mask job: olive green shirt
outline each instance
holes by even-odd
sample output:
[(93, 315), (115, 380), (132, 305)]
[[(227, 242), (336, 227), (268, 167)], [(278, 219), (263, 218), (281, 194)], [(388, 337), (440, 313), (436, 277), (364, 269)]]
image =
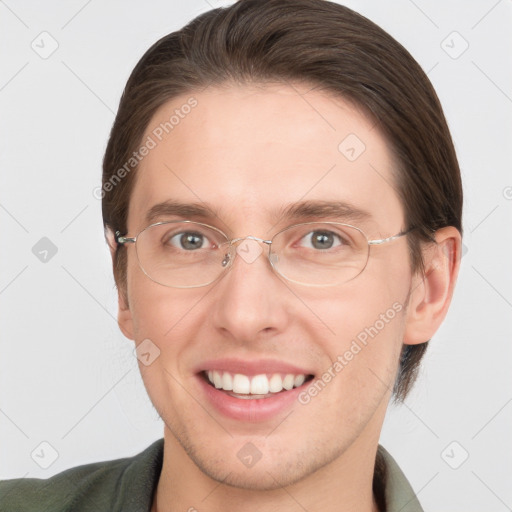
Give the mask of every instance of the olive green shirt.
[[(164, 439), (159, 439), (136, 456), (108, 461), (83, 465), (68, 469), (47, 479), (26, 478), (0, 481), (0, 512), (150, 512), (153, 498), (162, 468)], [(385, 463), (384, 492), (386, 503), (386, 512), (424, 512), (406, 478), (392, 457), (380, 444), (377, 453)]]

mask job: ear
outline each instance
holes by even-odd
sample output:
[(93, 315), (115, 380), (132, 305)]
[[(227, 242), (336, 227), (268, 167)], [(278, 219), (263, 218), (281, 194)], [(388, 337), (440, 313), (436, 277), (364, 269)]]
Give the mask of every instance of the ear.
[(404, 338), (404, 344), (414, 345), (430, 340), (438, 329), (445, 317), (451, 302), (460, 265), (461, 253), (461, 234), (453, 225), (439, 229), (435, 234), (436, 243), (429, 244), (423, 252), (425, 271), (423, 275), (417, 274), (413, 277), (407, 312), (406, 328)]
[[(127, 294), (127, 290), (125, 286), (121, 286), (116, 282), (118, 293), (118, 324), (125, 337), (134, 341), (133, 330), (133, 322), (131, 312), (129, 306)], [(105, 237), (107, 241), (112, 259), (113, 268), (114, 268), (115, 256), (117, 248), (117, 243), (113, 232), (107, 228), (105, 232)]]

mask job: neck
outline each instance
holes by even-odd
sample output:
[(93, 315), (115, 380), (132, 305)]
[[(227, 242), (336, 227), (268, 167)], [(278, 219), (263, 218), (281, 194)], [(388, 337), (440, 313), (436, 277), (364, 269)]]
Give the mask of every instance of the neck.
[(344, 452), (334, 460), (312, 474), (289, 486), (264, 491), (239, 488), (216, 481), (204, 474), (193, 462), (169, 430), (165, 427), (164, 442), (164, 459), (161, 475), (155, 494), (151, 512), (199, 511), (210, 512), (225, 509), (235, 512), (281, 512), (307, 510), (321, 510), (325, 512), (346, 512), (356, 510), (363, 512), (379, 512), (372, 490), (376, 454), (378, 443), (378, 438), (369, 443), (362, 435)]

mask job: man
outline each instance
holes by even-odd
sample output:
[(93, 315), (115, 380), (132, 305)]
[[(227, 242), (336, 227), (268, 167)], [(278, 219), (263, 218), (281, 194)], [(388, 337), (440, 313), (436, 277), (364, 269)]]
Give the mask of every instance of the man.
[(0, 484), (1, 510), (30, 510), (37, 502), (44, 510), (148, 510), (162, 512), (180, 510), (231, 510), (416, 511), (422, 509), (403, 473), (378, 441), (389, 399), (403, 400), (411, 387), (424, 349), (444, 318), (452, 296), (460, 261), (462, 196), (458, 164), (442, 110), (429, 81), (412, 57), (382, 29), (347, 8), (322, 0), (240, 1), (228, 8), (212, 10), (152, 46), (137, 65), (127, 83), (105, 154), (103, 173), (103, 217), (119, 293), (119, 326), (147, 358), (139, 366), (148, 393), (165, 424), (164, 437), (136, 457), (74, 468), (46, 480), (8, 481)]

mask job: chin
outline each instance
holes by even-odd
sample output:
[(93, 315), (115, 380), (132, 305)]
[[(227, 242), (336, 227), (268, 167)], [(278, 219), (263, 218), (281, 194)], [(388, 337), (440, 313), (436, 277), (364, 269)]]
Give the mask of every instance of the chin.
[(214, 466), (211, 462), (198, 461), (194, 461), (197, 467), (206, 475), (213, 480), (224, 485), (237, 489), (260, 491), (273, 491), (298, 482), (310, 474), (310, 471), (298, 462), (294, 464), (279, 462), (271, 463), (260, 461), (250, 468), (241, 467), (240, 462), (236, 463), (217, 465)]
[[(334, 450), (332, 446), (300, 446), (296, 440), (294, 446), (286, 446), (284, 441), (272, 443), (264, 437), (259, 438), (251, 436), (254, 444), (250, 441), (245, 441), (237, 436), (224, 444), (220, 442), (217, 446), (201, 444), (194, 446), (183, 439), (179, 441), (191, 461), (204, 475), (221, 484), (238, 489), (260, 491), (273, 491), (296, 483), (308, 477), (333, 461), (339, 456), (339, 451)], [(293, 435), (285, 436), (288, 441), (293, 440)]]

